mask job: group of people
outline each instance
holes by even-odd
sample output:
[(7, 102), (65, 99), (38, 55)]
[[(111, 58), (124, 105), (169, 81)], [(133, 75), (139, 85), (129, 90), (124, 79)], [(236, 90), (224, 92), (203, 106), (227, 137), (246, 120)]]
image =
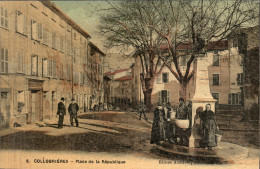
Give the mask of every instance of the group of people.
[[(169, 121), (173, 118), (180, 119), (190, 119), (190, 113), (188, 108), (185, 104), (183, 98), (180, 98), (179, 101), (180, 102), (178, 107), (176, 111), (174, 111), (169, 102), (164, 105), (160, 103), (159, 102), (154, 112), (154, 116), (152, 129), (151, 138), (151, 144), (160, 144), (160, 142), (167, 141), (176, 144), (178, 135), (177, 135), (179, 128)], [(181, 139), (183, 139), (182, 136)]]
[[(70, 120), (71, 126), (74, 126), (74, 122), (73, 122), (75, 119), (76, 127), (79, 127), (78, 116), (77, 118), (77, 113), (79, 109), (79, 107), (74, 98), (73, 99), (72, 97), (71, 102), (68, 108), (68, 111), (70, 115)], [(60, 102), (58, 104), (58, 109), (57, 114), (59, 117), (58, 124), (58, 128), (61, 129), (63, 127), (64, 115), (66, 115), (65, 98), (62, 97)]]
[[(183, 98), (179, 98), (179, 104), (176, 110), (173, 110), (169, 102), (164, 105), (158, 103), (156, 108), (154, 111), (154, 116), (152, 128), (150, 144), (160, 144), (166, 141), (175, 144), (184, 144), (184, 141), (188, 141), (188, 137), (190, 133), (188, 135), (188, 130), (184, 130), (179, 127), (170, 121), (174, 118), (177, 119), (187, 119), (190, 121), (189, 128), (191, 128), (191, 120), (192, 120), (191, 116), (192, 112), (191, 107), (191, 103), (186, 106)], [(211, 111), (211, 104), (206, 104), (206, 110), (199, 114), (200, 122), (200, 132), (202, 140), (201, 141), (201, 147), (205, 148), (206, 147), (211, 148), (216, 146), (217, 144), (215, 133), (218, 129), (217, 123), (216, 122), (215, 115), (213, 111)], [(179, 142), (177, 142), (177, 138), (181, 138)]]

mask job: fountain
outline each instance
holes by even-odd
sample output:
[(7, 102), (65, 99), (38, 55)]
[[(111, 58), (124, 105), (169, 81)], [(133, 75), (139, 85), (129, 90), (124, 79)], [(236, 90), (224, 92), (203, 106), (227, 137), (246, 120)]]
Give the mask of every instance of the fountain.
[(209, 63), (205, 57), (201, 57), (197, 58), (196, 78), (195, 92), (194, 96), (192, 100), (192, 115), (191, 122), (192, 120), (191, 127), (192, 125), (191, 131), (191, 135), (189, 139), (189, 147), (199, 147), (199, 140), (201, 139), (199, 134), (198, 131), (196, 123), (197, 118), (195, 118), (197, 109), (201, 107), (204, 109), (207, 104), (211, 104), (211, 108), (215, 113), (215, 104), (216, 100), (214, 99), (213, 98), (210, 92), (210, 87), (209, 83), (208, 70)]

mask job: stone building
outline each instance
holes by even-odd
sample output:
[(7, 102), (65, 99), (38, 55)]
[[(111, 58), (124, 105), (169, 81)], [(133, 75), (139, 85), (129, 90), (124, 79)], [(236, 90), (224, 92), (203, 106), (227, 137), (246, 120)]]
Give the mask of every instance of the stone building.
[(237, 50), (242, 57), (241, 64), (243, 67), (243, 74), (237, 79), (241, 79), (242, 84), (241, 88), (243, 96), (243, 100), (244, 110), (247, 113), (251, 114), (253, 118), (259, 118), (259, 25), (256, 26), (247, 28), (243, 28), (235, 30), (230, 36), (229, 39), (231, 43), (236, 45), (237, 49)]
[[(97, 87), (93, 83), (88, 75), (95, 70), (100, 70), (99, 74), (94, 74), (96, 79), (102, 79), (102, 59), (97, 62), (89, 58), (99, 58), (105, 54), (101, 51), (96, 49), (95, 45), (89, 42), (90, 35), (64, 13), (50, 1), (3, 1), (0, 5), (1, 22), (0, 29), (1, 65), (1, 76), (0, 80), (1, 94), (1, 109), (0, 122), (1, 128), (11, 126), (16, 122), (20, 124), (24, 124), (51, 118), (52, 116), (56, 115), (57, 109), (57, 104), (62, 96), (66, 98), (66, 105), (67, 107), (72, 97), (75, 97), (80, 107), (80, 113), (87, 110), (88, 103), (87, 99)], [(96, 51), (91, 55), (91, 51)]]
[[(222, 105), (241, 105), (241, 89), (242, 83), (240, 78), (243, 71), (241, 63), (241, 58), (236, 47), (230, 48), (227, 40), (216, 42), (211, 42), (206, 48), (206, 52), (204, 56), (209, 64), (208, 69), (209, 78), (210, 82), (210, 88), (212, 96), (217, 100), (217, 104)], [(158, 102), (166, 103), (164, 102), (170, 102), (173, 106), (177, 106), (179, 101), (180, 93), (181, 88), (179, 83), (175, 77), (170, 71), (167, 67), (164, 67), (161, 73), (155, 78), (151, 101), (154, 107)], [(195, 87), (195, 74), (188, 84), (186, 92), (186, 99), (189, 100), (193, 98)], [(178, 62), (181, 72), (184, 73), (190, 55), (183, 55), (179, 58)], [(135, 65), (138, 65), (134, 69), (136, 73), (133, 74), (134, 79), (138, 79), (139, 74), (140, 70), (140, 64), (138, 60), (136, 60)], [(140, 101), (140, 96), (143, 97), (143, 93), (140, 94), (140, 90), (136, 90), (132, 94), (134, 95), (132, 100)], [(183, 44), (178, 46), (178, 50), (182, 52), (190, 48), (188, 44)], [(191, 67), (191, 71), (196, 64), (195, 61)], [(161, 45), (161, 50), (165, 49), (165, 45)], [(173, 70), (176, 70), (173, 64), (172, 65)], [(134, 88), (139, 87), (136, 84)]]
[(118, 107), (122, 109), (123, 109), (127, 106), (132, 102), (131, 92), (132, 84), (132, 78), (131, 69), (129, 68), (124, 68), (126, 69), (122, 69), (116, 70), (112, 72), (111, 71), (104, 73), (105, 77), (110, 79), (109, 86), (110, 87), (109, 89), (106, 87), (107, 90), (105, 91), (106, 95), (109, 95), (107, 99), (114, 107)]

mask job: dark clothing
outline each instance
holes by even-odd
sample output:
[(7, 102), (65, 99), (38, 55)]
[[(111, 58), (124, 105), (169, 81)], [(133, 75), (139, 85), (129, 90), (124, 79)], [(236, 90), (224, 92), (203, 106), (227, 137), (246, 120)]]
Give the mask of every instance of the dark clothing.
[(201, 146), (204, 147), (213, 147), (217, 146), (217, 144), (215, 134), (217, 127), (215, 116), (215, 113), (212, 111), (211, 110), (207, 111), (206, 110), (201, 113), (201, 131), (202, 139)]
[(172, 111), (173, 111), (171, 107), (167, 107), (165, 110), (167, 111), (167, 121), (165, 121), (166, 125), (165, 123), (166, 129), (165, 127), (166, 133), (166, 138), (169, 140), (174, 138), (175, 133), (174, 126), (170, 121), (172, 113)]
[(58, 128), (62, 128), (63, 127), (64, 115), (59, 115)]
[(165, 117), (165, 113), (164, 109), (160, 109), (157, 107), (154, 111), (154, 116), (152, 128), (151, 137), (150, 143), (152, 144), (156, 143), (157, 144), (161, 141), (165, 141), (165, 123), (166, 119)]
[(184, 104), (180, 105), (179, 105), (176, 112), (176, 118), (179, 119), (188, 119), (189, 117), (188, 107)]
[(74, 126), (73, 119), (75, 119), (76, 126), (78, 127), (78, 120), (77, 113), (73, 113), (75, 114), (71, 113), (70, 116), (70, 120), (71, 126)]
[(77, 113), (79, 109), (79, 107), (77, 103), (71, 103), (69, 106), (68, 110), (70, 115), (70, 120), (71, 126), (75, 125), (73, 123), (73, 119), (75, 119), (76, 126), (78, 127), (78, 122)]
[(58, 128), (62, 128), (63, 126), (64, 115), (66, 114), (66, 108), (63, 102), (59, 102), (58, 104), (58, 108), (57, 115), (59, 115)]
[(145, 105), (141, 106), (140, 105), (139, 112), (139, 120), (141, 120), (142, 113), (144, 116), (145, 120), (147, 120), (146, 113), (146, 109)]

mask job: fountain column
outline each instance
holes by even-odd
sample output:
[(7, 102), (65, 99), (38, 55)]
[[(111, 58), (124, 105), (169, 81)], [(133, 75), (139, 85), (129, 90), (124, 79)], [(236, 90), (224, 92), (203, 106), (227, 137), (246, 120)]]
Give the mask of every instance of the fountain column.
[(195, 92), (194, 96), (192, 100), (192, 119), (191, 135), (189, 139), (189, 147), (199, 147), (199, 142), (201, 138), (198, 132), (199, 131), (198, 126), (199, 128), (199, 119), (195, 118), (196, 114), (196, 110), (200, 107), (202, 107), (204, 112), (206, 104), (211, 104), (211, 108), (215, 113), (215, 104), (216, 100), (212, 97), (210, 90), (209, 82), (208, 69), (209, 64), (210, 64), (205, 57), (199, 57), (197, 58), (196, 77), (196, 81)]

